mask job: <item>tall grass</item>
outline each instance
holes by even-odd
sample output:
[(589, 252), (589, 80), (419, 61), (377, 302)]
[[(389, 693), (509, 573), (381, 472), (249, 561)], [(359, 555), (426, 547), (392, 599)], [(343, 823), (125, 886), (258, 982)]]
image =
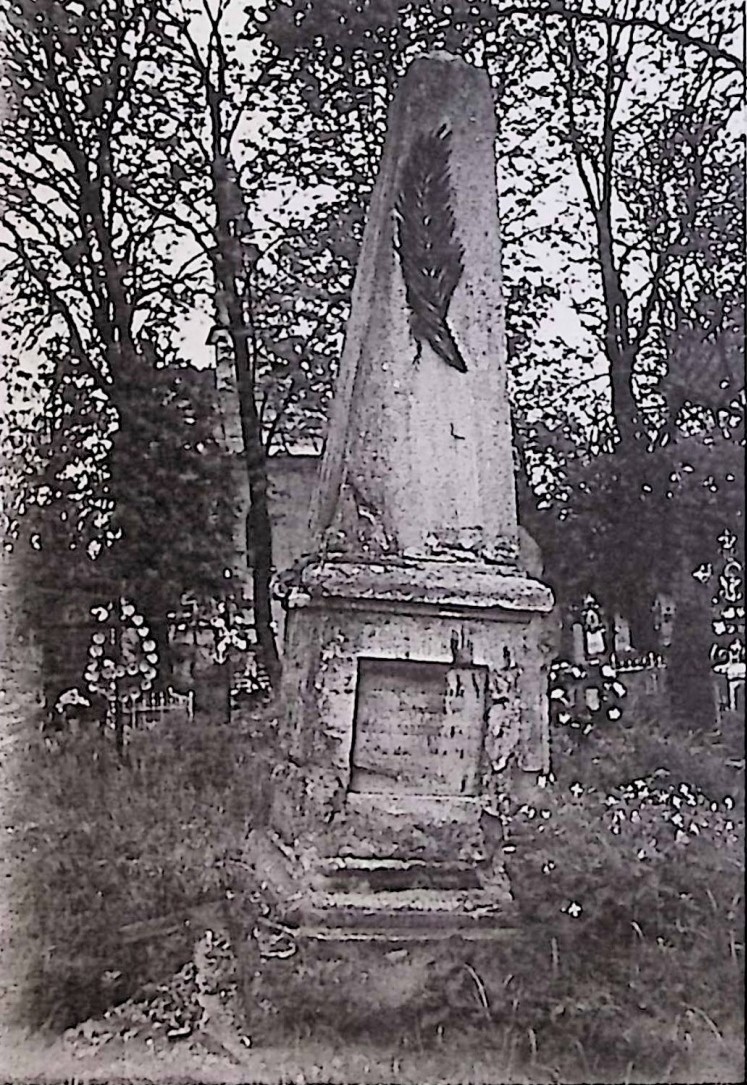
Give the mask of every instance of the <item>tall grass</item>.
[[(506, 858), (522, 920), (515, 936), (500, 949), (476, 946), (451, 976), (448, 1000), (435, 991), (416, 1030), (419, 1043), (479, 1044), (494, 1048), (497, 1059), (534, 1067), (535, 1080), (680, 1080), (688, 1053), (709, 1038), (715, 1044), (741, 1033), (744, 952), (743, 839), (743, 771), (734, 737), (685, 735), (653, 720), (639, 720), (635, 727), (612, 723), (556, 753), (556, 780), (538, 791), (536, 800), (513, 811), (507, 826)], [(188, 937), (130, 942), (121, 928), (201, 904), (225, 893), (229, 857), (240, 855), (247, 830), (264, 809), (260, 762), (272, 721), (258, 717), (249, 728), (175, 725), (149, 734), (131, 746), (130, 763), (121, 763), (108, 746), (92, 738), (51, 753), (38, 743), (29, 748), (17, 822), (23, 831), (23, 874), (33, 906), (30, 936), (39, 948), (35, 981), (29, 1002), (32, 1023), (62, 1028), (130, 995), (144, 983), (164, 980), (190, 957)]]
[(596, 731), (556, 758), (557, 780), (540, 792), (535, 803), (516, 810), (508, 832), (513, 838), (508, 863), (522, 918), (521, 930), (502, 959), (503, 976), (494, 1005), (495, 1016), (513, 1031), (524, 1054), (553, 1066), (581, 1061), (591, 1080), (603, 1081), (615, 1066), (611, 1080), (624, 1080), (626, 1067), (635, 1080), (674, 1080), (702, 1037), (727, 1043), (742, 1034), (744, 1015), (744, 762), (735, 757), (735, 736), (685, 734), (651, 718), (625, 728), (617, 724)]
[(191, 949), (185, 936), (148, 942), (128, 939), (123, 927), (179, 912), (221, 895), (225, 888), (224, 864), (227, 855), (239, 851), (261, 797), (256, 785), (257, 769), (252, 739), (236, 727), (198, 728), (183, 721), (132, 741), (122, 762), (109, 743), (93, 735), (73, 740), (50, 752), (40, 741), (27, 748), (15, 821), (25, 833), (20, 874), (32, 917), (27, 929), (37, 948), (35, 978), (28, 999), (29, 1023), (59, 1028), (101, 1011), (107, 1004), (129, 995), (145, 981), (162, 979), (188, 957)]

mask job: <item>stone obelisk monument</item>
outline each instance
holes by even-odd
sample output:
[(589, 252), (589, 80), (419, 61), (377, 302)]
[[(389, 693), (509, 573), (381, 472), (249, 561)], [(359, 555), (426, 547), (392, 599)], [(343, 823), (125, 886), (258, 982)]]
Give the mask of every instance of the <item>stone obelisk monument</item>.
[(542, 628), (553, 602), (549, 588), (522, 573), (517, 554), (518, 531), (506, 369), (492, 97), (487, 75), (448, 55), (434, 54), (415, 61), (401, 84), (391, 110), (383, 159), (368, 216), (310, 534), (310, 554), (288, 601), (284, 684), (286, 709), (269, 825), (252, 836), (255, 864), (283, 920), (308, 937), (425, 938), (447, 931), (473, 936), (500, 928), (510, 910), (510, 889), (502, 866), (497, 809), (520, 779), (547, 770), (546, 688)]

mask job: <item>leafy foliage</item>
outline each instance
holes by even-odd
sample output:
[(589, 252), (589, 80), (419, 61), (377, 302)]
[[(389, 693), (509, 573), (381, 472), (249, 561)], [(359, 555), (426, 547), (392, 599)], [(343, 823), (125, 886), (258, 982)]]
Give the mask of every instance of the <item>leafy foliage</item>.
[[(186, 590), (202, 598), (223, 590), (224, 570), (233, 563), (234, 519), (231, 460), (219, 441), (209, 372), (173, 367), (142, 366), (138, 381), (130, 385), (132, 412), (129, 426), (117, 428), (101, 404), (85, 395), (80, 398), (92, 405), (93, 425), (88, 428), (86, 412), (77, 406), (55, 423), (31, 433), (11, 507), (11, 534), (28, 554), (27, 591), (35, 628), (45, 651), (45, 678), (53, 701), (58, 683), (68, 683), (83, 674), (87, 644), (95, 625), (88, 608), (107, 604), (124, 593), (143, 612), (158, 642), (162, 682), (169, 681), (168, 616)], [(67, 612), (72, 602), (80, 611), (73, 624), (81, 641), (67, 662), (74, 647), (60, 630), (71, 626)]]
[[(178, 318), (191, 309), (205, 282), (204, 272), (182, 246), (191, 229), (186, 217), (198, 205), (206, 184), (191, 168), (200, 146), (190, 83), (179, 67), (169, 24), (169, 7), (158, 0), (143, 5), (125, 0), (89, 0), (77, 6), (49, 0), (14, 4), (2, 46), (11, 113), (1, 135), (0, 166), (9, 183), (0, 230), (5, 288), (10, 296), (8, 382), (12, 409), (6, 421), (27, 434), (10, 533), (31, 536), (47, 586), (102, 579), (117, 583), (109, 597), (126, 585), (156, 627), (186, 583), (219, 577), (225, 518), (220, 510), (221, 492), (205, 485), (221, 475), (207, 389), (190, 388), (176, 368)], [(97, 569), (83, 568), (98, 557)], [(195, 511), (203, 514), (195, 531)]]
[(70, 360), (86, 383), (104, 393), (117, 406), (118, 380), (150, 341), (161, 358), (169, 355), (176, 318), (189, 306), (202, 281), (192, 259), (179, 265), (177, 249), (184, 205), (194, 205), (205, 180), (191, 181), (188, 167), (198, 147), (198, 129), (188, 123), (192, 115), (190, 88), (175, 70), (174, 46), (167, 29), (167, 6), (158, 0), (143, 5), (126, 0), (89, 0), (73, 7), (55, 0), (39, 4), (22, 0), (10, 12), (3, 48), (10, 117), (2, 132), (2, 169), (8, 183), (2, 223), (3, 249), (10, 254), (3, 273), (16, 303), (9, 312), (19, 348), (48, 361), (42, 367), (42, 385), (52, 393), (51, 410), (64, 381), (53, 363), (58, 356), (66, 370)]

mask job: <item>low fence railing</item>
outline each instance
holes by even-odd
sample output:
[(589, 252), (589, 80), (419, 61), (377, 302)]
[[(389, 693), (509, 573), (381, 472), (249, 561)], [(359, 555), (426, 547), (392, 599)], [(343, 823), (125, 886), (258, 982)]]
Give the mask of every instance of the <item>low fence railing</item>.
[(151, 730), (163, 724), (166, 717), (174, 713), (182, 713), (189, 722), (194, 718), (194, 695), (192, 691), (182, 694), (170, 688), (166, 691), (143, 694), (136, 699), (131, 698), (125, 699), (122, 706), (125, 727), (134, 730)]

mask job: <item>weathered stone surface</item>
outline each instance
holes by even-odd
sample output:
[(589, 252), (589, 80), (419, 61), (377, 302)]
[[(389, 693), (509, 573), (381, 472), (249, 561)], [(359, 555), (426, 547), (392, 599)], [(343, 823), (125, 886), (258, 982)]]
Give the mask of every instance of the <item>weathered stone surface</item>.
[(520, 560), (504, 351), (494, 161), (494, 117), (488, 77), (456, 59), (439, 55), (417, 61), (403, 82), (392, 110), (387, 145), (367, 224), (336, 398), (306, 553), (316, 555), (300, 570), (288, 598), (284, 667), (285, 710), (280, 737), (284, 760), (277, 768), (270, 825), (252, 837), (252, 859), (278, 911), (299, 930), (432, 938), (445, 931), (499, 930), (508, 920), (512, 905), (500, 845), (500, 806), (515, 777), (548, 770), (545, 658), (553, 597)]
[(388, 611), (401, 609), (395, 605), (411, 602), (454, 608), (496, 608), (503, 611), (549, 613), (553, 605), (553, 597), (549, 588), (537, 581), (517, 574), (507, 575), (490, 566), (479, 564), (431, 561), (418, 564), (392, 563), (356, 563), (330, 561), (307, 566), (300, 574), (298, 586), (290, 602), (296, 607), (304, 605), (306, 595), (310, 600), (334, 598), (352, 600), (378, 601), (387, 605)]
[[(312, 528), (313, 544), (353, 558), (395, 555), (425, 557), (448, 553), (499, 560), (516, 549), (518, 533), (511, 449), (511, 429), (507, 394), (494, 147), (495, 123), (488, 75), (447, 54), (435, 54), (413, 62), (390, 113), (387, 142), (372, 202), (359, 263)], [(441, 131), (447, 132), (448, 207), (429, 207), (432, 232), (441, 237), (444, 217), (453, 214), (453, 241), (462, 251), (462, 271), (448, 305), (447, 320), (467, 368), (463, 373), (444, 362), (426, 341), (420, 351), (413, 335), (398, 232), (398, 204), (405, 186), (413, 187), (412, 157), (429, 153), (418, 139), (431, 139)], [(413, 163), (436, 172), (438, 162)]]
[(482, 707), (486, 697), (487, 669), (478, 667), (460, 668), (437, 663), (363, 658), (358, 661), (357, 704), (351, 760), (350, 792), (354, 793), (421, 794), (428, 795), (447, 794), (473, 795), (478, 788), (483, 716)]

